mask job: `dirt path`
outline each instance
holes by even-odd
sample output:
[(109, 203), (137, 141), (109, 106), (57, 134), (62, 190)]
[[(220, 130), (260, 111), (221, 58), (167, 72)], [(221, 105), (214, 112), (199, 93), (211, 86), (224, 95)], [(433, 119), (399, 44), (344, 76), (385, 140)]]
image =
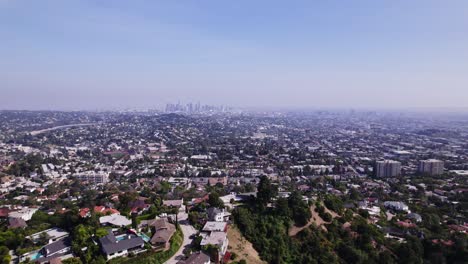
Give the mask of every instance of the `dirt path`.
[[(291, 237), (296, 235), (303, 230), (307, 228), (314, 223), (317, 227), (321, 227), (323, 230), (327, 231), (327, 230), (324, 224), (326, 224), (329, 222), (325, 222), (319, 215), (315, 210), (316, 207), (315, 204), (310, 207), (312, 217), (306, 225), (302, 227), (292, 226), (289, 230), (289, 236), (291, 236)], [(324, 207), (326, 212), (331, 213), (329, 214), (334, 218), (339, 217), (338, 214)]]
[(316, 211), (315, 213), (315, 205), (314, 205), (310, 207), (312, 217), (306, 225), (302, 227), (298, 227), (294, 225), (289, 229), (289, 236), (291, 236), (291, 237), (296, 235), (303, 230), (307, 228), (314, 223), (315, 223), (316, 226), (321, 226), (325, 231), (326, 229), (326, 227), (322, 224), (326, 223), (319, 215)]
[(253, 248), (252, 244), (243, 237), (239, 231), (235, 226), (229, 226), (227, 234), (229, 241), (229, 246), (228, 251), (237, 255), (236, 262), (242, 259), (246, 260), (248, 264), (266, 264), (266, 262), (262, 261), (259, 256), (258, 252)]

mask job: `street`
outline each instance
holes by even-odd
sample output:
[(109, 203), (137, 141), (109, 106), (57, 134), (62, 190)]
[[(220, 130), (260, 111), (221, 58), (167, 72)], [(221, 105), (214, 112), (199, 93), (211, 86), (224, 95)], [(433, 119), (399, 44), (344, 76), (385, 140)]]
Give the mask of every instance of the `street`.
[(191, 236), (197, 233), (197, 232), (194, 227), (189, 224), (188, 215), (188, 214), (184, 212), (180, 212), (178, 216), (179, 224), (184, 236), (184, 239), (182, 244), (180, 248), (175, 255), (165, 262), (167, 264), (175, 264), (179, 261), (184, 259), (184, 255), (183, 252), (185, 248), (189, 247), (192, 242)]

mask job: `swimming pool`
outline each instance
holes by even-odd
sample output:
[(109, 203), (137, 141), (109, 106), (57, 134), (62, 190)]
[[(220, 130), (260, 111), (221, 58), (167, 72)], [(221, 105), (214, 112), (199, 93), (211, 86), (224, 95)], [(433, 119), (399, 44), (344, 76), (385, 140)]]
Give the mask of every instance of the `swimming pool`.
[(140, 236), (145, 242), (149, 242), (150, 240), (150, 236), (149, 238), (146, 234), (142, 233), (139, 233), (138, 236)]
[(126, 239), (126, 235), (120, 235), (122, 236), (117, 236), (116, 239), (117, 241), (121, 241)]
[(44, 257), (43, 255), (38, 252), (35, 253), (30, 256), (30, 258), (32, 261), (37, 260)]
[[(116, 240), (119, 241), (125, 240), (129, 238), (136, 237), (133, 233), (132, 235), (124, 235), (116, 236)], [(142, 238), (145, 242), (149, 242), (151, 238), (145, 234), (143, 233), (138, 233), (138, 236)]]

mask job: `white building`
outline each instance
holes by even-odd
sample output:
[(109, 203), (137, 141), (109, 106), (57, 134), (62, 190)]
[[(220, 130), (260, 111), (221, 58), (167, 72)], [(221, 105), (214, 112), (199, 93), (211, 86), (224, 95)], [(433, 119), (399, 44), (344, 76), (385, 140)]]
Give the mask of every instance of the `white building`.
[(109, 173), (107, 172), (99, 171), (101, 172), (89, 171), (84, 171), (86, 172), (82, 172), (75, 175), (75, 178), (81, 181), (86, 181), (90, 183), (97, 184), (104, 184), (108, 182), (109, 180)]
[(228, 247), (229, 241), (225, 232), (211, 232), (209, 233), (201, 233), (202, 239), (201, 243), (200, 244), (201, 246), (212, 245), (218, 247), (219, 259), (223, 258), (226, 252)]
[(69, 233), (59, 228), (50, 228), (52, 229), (45, 230), (34, 234), (30, 236), (26, 237), (35, 243), (39, 241), (40, 241), (41, 237), (42, 234), (46, 234), (46, 236), (48, 239), (48, 244), (50, 244), (57, 241), (68, 237)]
[(385, 203), (384, 201), (384, 206), (389, 209), (391, 209), (397, 211), (401, 211), (405, 212), (410, 213), (409, 207), (404, 203), (403, 202), (395, 201), (386, 201)]
[(121, 227), (128, 226), (132, 224), (132, 221), (127, 218), (126, 217), (119, 214), (114, 214), (105, 216), (99, 218), (99, 221), (101, 225), (109, 225)]
[(24, 220), (25, 221), (29, 221), (37, 210), (39, 210), (36, 208), (23, 208), (18, 211), (14, 211), (9, 213), (9, 217), (12, 218), (20, 218)]
[(376, 176), (379, 177), (383, 178), (392, 177), (396, 177), (401, 175), (401, 163), (397, 161), (389, 160), (386, 160), (382, 161), (377, 161), (376, 164)]
[(439, 160), (434, 159), (431, 159), (427, 160), (421, 160), (419, 163), (418, 171), (421, 173), (428, 174), (432, 176), (436, 175), (440, 175), (443, 173), (444, 169), (444, 162)]

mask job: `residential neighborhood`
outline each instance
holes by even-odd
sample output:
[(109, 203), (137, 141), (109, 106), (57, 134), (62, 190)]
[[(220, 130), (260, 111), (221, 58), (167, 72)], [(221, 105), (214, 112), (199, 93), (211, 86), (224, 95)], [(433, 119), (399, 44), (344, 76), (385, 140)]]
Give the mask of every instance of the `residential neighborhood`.
[(261, 113), (182, 114), (178, 113), (22, 112), (0, 112), (2, 124), (0, 131), (0, 217), (2, 221), (0, 244), (4, 248), (2, 257), (12, 263), (126, 263), (130, 262), (153, 263), (309, 263), (313, 260), (354, 263), (393, 261), (399, 263), (432, 259), (454, 263), (466, 257), (467, 215), (468, 123), (456, 117), (438, 120), (410, 114), (406, 116), (368, 112)]

